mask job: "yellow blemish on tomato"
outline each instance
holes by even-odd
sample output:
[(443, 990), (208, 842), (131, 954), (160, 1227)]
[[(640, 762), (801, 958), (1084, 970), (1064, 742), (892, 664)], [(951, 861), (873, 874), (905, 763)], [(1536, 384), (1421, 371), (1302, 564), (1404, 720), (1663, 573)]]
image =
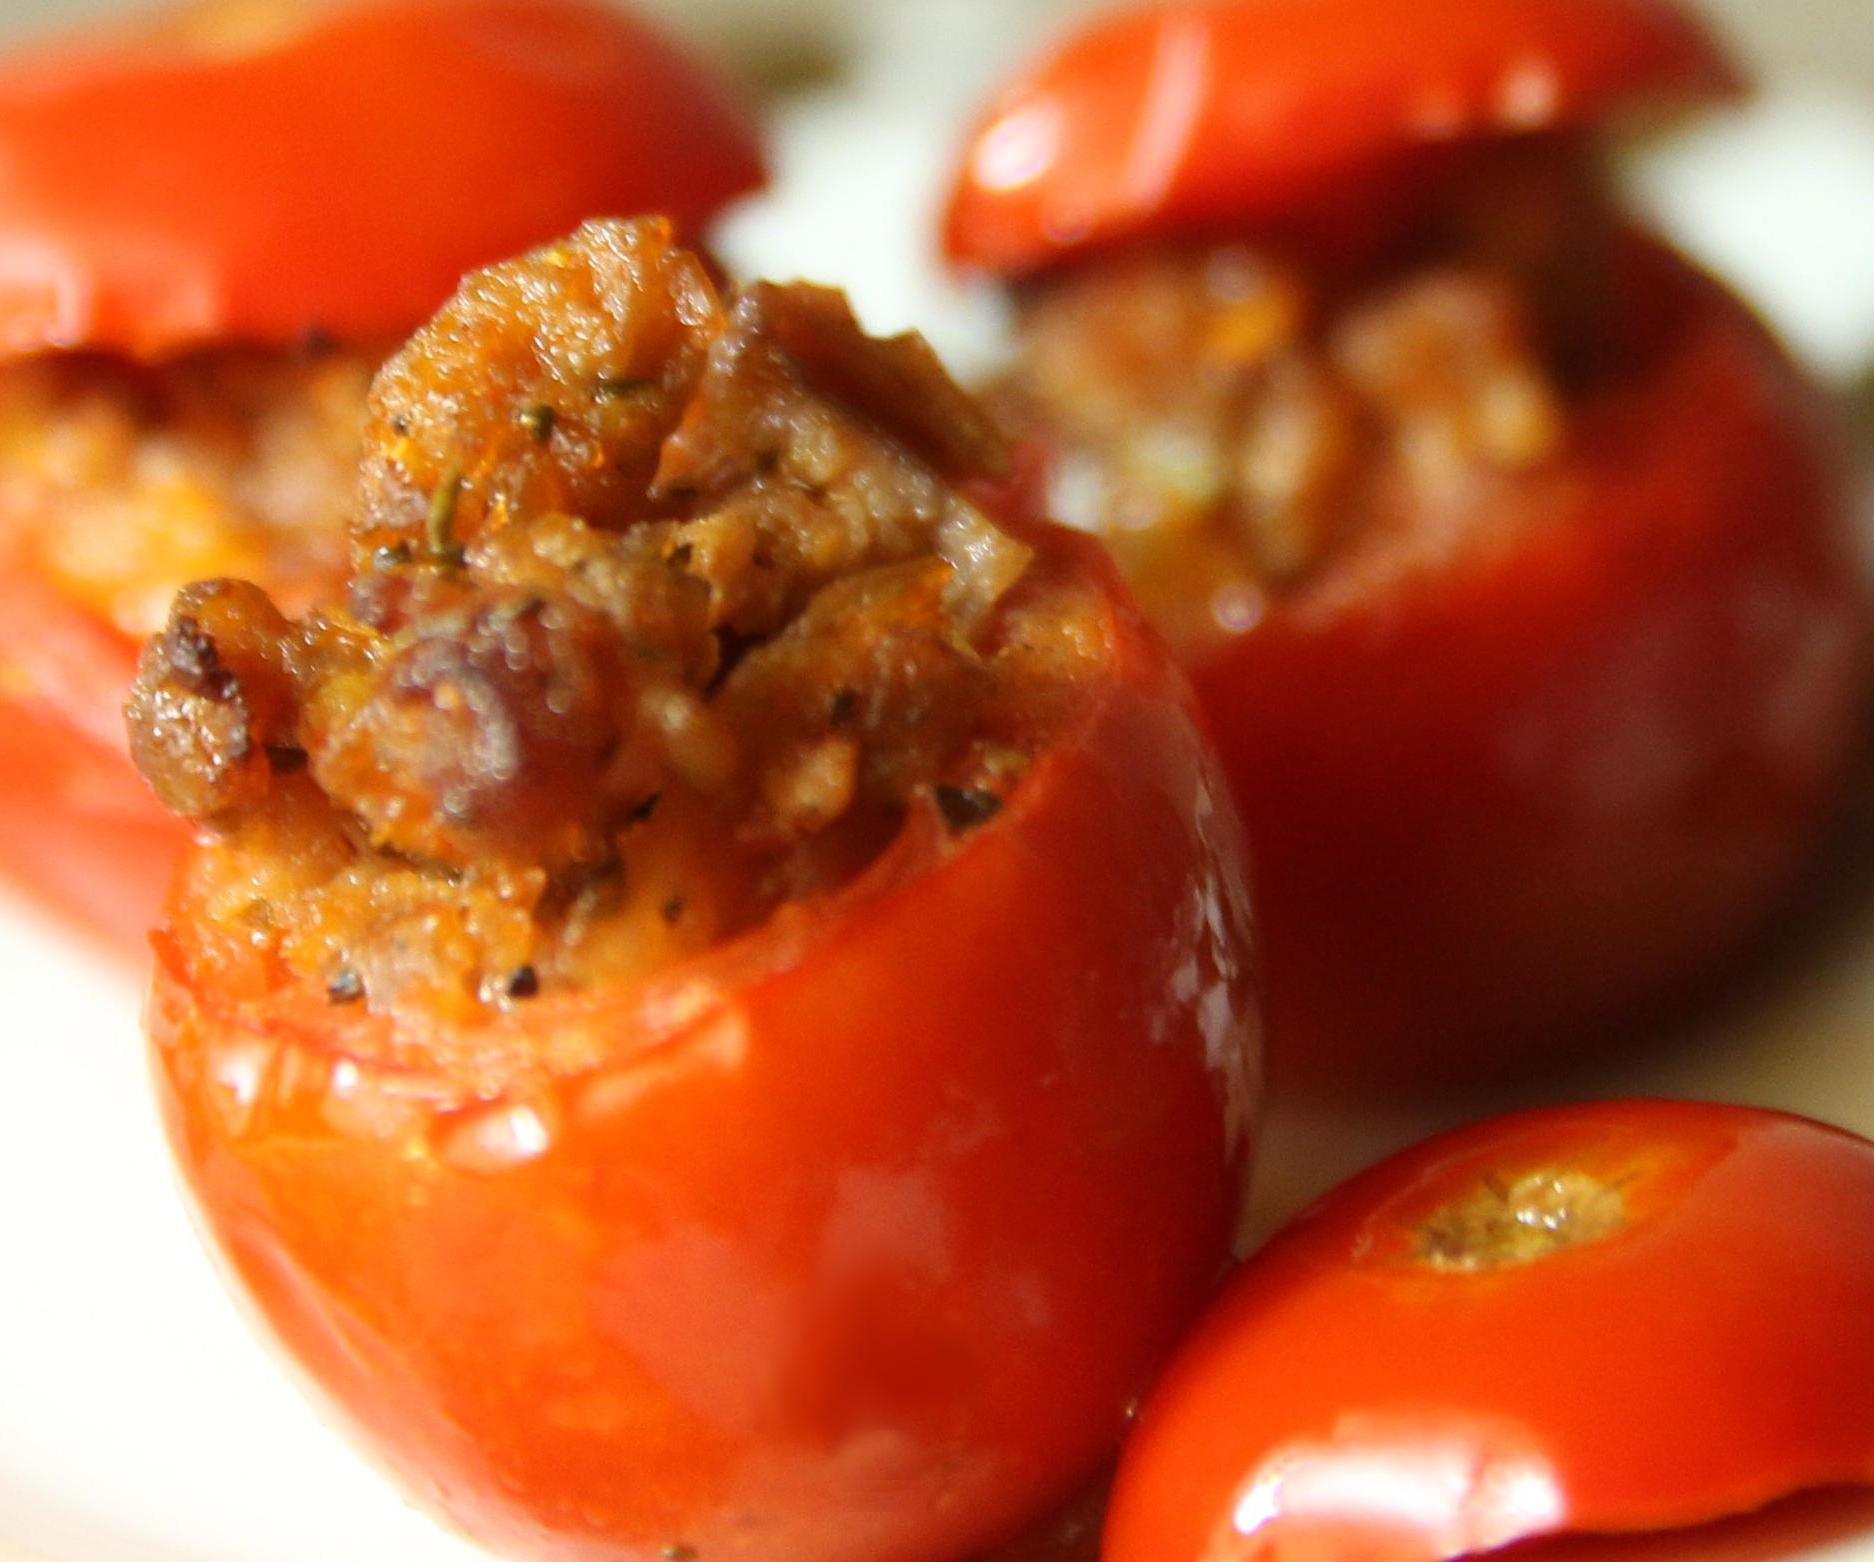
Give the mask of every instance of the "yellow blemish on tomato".
[(1535, 1263), (1564, 1251), (1604, 1241), (1620, 1233), (1628, 1225), (1624, 1182), (1611, 1183), (1580, 1170), (1543, 1168), (1509, 1179), (1492, 1175), (1484, 1177), (1473, 1190), (1444, 1205), (1415, 1227), (1413, 1253), (1416, 1262), (1440, 1272), (1477, 1273)]

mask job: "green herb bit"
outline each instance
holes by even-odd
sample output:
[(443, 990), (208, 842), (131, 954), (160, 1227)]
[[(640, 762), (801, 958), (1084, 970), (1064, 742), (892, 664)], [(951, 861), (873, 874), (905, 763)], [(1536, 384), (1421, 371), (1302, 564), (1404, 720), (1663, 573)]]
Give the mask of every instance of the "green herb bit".
[(447, 475), (432, 496), (426, 522), (426, 536), (430, 552), (435, 559), (450, 564), (461, 564), (464, 554), (455, 541), (454, 526), (466, 477), (460, 468), (455, 468)]

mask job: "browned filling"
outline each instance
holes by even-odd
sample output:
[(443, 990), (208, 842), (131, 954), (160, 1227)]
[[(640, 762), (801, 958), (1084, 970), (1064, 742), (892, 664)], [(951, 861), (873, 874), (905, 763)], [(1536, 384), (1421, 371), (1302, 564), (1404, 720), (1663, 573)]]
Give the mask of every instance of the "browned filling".
[(51, 355), (0, 368), (0, 560), (41, 576), (95, 617), (139, 638), (159, 628), (175, 592), (190, 581), (216, 576), (261, 580), (296, 612), (344, 579), (344, 522), (355, 487), (370, 379), (383, 355), (331, 350), (311, 344), (296, 354), (227, 348), (148, 368), (100, 355)]
[(1611, 212), (1583, 148), (1538, 141), (1475, 151), (1383, 251), (1332, 265), (1294, 239), (1135, 246), (1056, 272), (1027, 287), (1019, 301), (1019, 359), (994, 398), (1012, 428), (1037, 435), (1051, 452), (1049, 508), (1055, 518), (1105, 537), (1147, 608), (1180, 648), (1194, 652), (1255, 624), (1270, 601), (1311, 591), (1347, 557), (1386, 548), (1403, 535), (1434, 548), (1457, 539), (1508, 483), (1556, 458), (1568, 437), (1569, 407), (1599, 326)]
[(556, 989), (641, 976), (852, 878), (925, 806), (957, 833), (989, 820), (1039, 748), (1077, 706), (1105, 651), (1100, 602), (1070, 573), (996, 526), (958, 486), (997, 473), (1005, 454), (992, 428), (917, 339), (868, 340), (837, 293), (756, 285), (727, 302), (660, 223), (596, 223), (571, 240), (478, 275), (378, 378), (354, 527), (355, 570), (345, 602), (290, 621), (254, 586), (222, 582), (190, 588), (148, 650), (129, 714), (137, 762), (171, 808), (217, 826), (221, 845), (197, 859), (193, 892), (228, 938), (262, 946), (337, 1002), (464, 1019)]

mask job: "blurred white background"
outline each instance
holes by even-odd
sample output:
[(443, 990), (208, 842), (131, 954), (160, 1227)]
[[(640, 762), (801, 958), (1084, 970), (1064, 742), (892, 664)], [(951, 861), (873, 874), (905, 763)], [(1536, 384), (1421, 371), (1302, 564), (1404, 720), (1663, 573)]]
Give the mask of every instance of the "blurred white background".
[[(952, 17), (969, 24), (966, 12), (1001, 18), (1005, 24), (1095, 8), (1102, 0), (644, 0), (650, 9), (665, 13), (677, 26), (713, 39), (749, 60), (811, 58), (860, 18), (876, 18), (882, 13), (920, 11), (940, 25)], [(1768, 72), (1874, 85), (1874, 27), (1868, 0), (1702, 0), (1703, 4)], [(0, 28), (18, 30), (125, 8), (127, 0), (0, 0)]]

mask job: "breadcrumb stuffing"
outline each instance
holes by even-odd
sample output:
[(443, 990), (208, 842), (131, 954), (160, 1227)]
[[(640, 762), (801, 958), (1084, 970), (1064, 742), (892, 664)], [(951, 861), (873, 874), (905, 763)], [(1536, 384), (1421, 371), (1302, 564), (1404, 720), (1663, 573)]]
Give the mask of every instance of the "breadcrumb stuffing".
[(129, 715), (136, 760), (168, 806), (217, 830), (221, 845), (196, 859), (197, 888), (233, 937), (259, 942), (333, 1001), (468, 1021), (553, 991), (640, 976), (754, 925), (782, 903), (826, 892), (864, 869), (922, 807), (958, 836), (988, 823), (1048, 733), (1071, 715), (1104, 655), (1099, 601), (967, 497), (967, 485), (999, 477), (1007, 455), (997, 431), (915, 338), (868, 340), (836, 292), (759, 284), (727, 298), (659, 222), (592, 224), (572, 239), (479, 274), (377, 377), (353, 528), (353, 572), (343, 598), (292, 619), (255, 587), (221, 580), (187, 589), (145, 654)]

